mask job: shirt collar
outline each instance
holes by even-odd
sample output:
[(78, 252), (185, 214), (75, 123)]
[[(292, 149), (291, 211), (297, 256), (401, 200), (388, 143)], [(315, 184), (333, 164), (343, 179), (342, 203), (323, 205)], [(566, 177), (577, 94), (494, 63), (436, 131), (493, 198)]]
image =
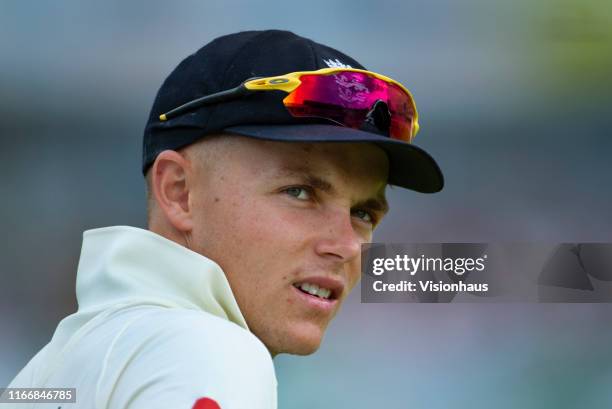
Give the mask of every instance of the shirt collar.
[(185, 247), (148, 230), (127, 226), (113, 226), (85, 231), (77, 275), (76, 293), (80, 311), (105, 309), (122, 303), (131, 304), (152, 304), (191, 309), (198, 309), (235, 323), (248, 330), (246, 322), (240, 311), (225, 275), (220, 266), (208, 258)]

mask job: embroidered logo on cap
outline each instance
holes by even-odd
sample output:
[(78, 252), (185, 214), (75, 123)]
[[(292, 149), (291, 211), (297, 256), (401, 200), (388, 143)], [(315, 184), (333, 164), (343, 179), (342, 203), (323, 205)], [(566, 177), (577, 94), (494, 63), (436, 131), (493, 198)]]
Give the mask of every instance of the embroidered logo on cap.
[(194, 404), (192, 408), (193, 409), (221, 409), (220, 405), (214, 400), (210, 398), (205, 397), (197, 400)]
[(323, 61), (328, 67), (333, 68), (353, 68), (349, 65), (341, 62), (336, 58), (335, 60), (332, 60), (331, 58), (327, 60), (323, 59)]

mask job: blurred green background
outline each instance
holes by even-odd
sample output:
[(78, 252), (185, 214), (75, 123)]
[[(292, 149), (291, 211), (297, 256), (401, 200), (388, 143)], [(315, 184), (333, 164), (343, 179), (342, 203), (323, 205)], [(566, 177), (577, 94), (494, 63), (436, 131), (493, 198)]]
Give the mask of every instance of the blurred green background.
[[(180, 60), (215, 37), (239, 30), (285, 28), (342, 50), (369, 68), (403, 82), (413, 92), (420, 110), (422, 130), (414, 142), (436, 156), (445, 173), (447, 185), (442, 194), (422, 195), (399, 189), (388, 189), (391, 211), (374, 237), (381, 242), (612, 241), (612, 162), (612, 2), (602, 0), (332, 1), (291, 2), (287, 1), (81, 1), (31, 2), (0, 0), (0, 174), (4, 175), (0, 188), (2, 243), (0, 250), (0, 386), (8, 384), (22, 366), (49, 340), (59, 320), (76, 309), (74, 283), (83, 229), (119, 224), (145, 227), (144, 183), (140, 173), (141, 135), (153, 98), (162, 81)], [(320, 352), (308, 357), (277, 357), (280, 408), (580, 408), (612, 408), (612, 307), (607, 304), (449, 304), (445, 305), (361, 304), (356, 290), (329, 330)]]

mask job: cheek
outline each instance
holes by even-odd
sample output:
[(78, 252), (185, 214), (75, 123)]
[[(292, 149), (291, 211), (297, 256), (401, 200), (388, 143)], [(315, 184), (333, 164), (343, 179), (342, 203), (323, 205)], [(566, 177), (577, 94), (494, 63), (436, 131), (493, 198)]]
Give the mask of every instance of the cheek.
[(273, 198), (265, 197), (250, 200), (246, 195), (228, 199), (223, 197), (213, 198), (203, 205), (199, 217), (197, 239), (193, 240), (202, 244), (202, 252), (220, 265), (229, 275), (243, 277), (248, 274), (250, 280), (265, 281), (279, 278), (279, 274), (286, 275), (299, 259), (303, 259), (308, 246), (307, 239), (308, 221), (301, 217), (298, 211), (277, 205)]
[(287, 247), (300, 246), (321, 226), (321, 220), (315, 220), (316, 213), (302, 208), (288, 206), (281, 198), (273, 196), (262, 196), (254, 199), (245, 197), (233, 202), (229, 201), (228, 206), (220, 206), (225, 214), (224, 219), (229, 231), (233, 235), (232, 239), (243, 244), (249, 244), (258, 248), (264, 248), (275, 247), (287, 249)]

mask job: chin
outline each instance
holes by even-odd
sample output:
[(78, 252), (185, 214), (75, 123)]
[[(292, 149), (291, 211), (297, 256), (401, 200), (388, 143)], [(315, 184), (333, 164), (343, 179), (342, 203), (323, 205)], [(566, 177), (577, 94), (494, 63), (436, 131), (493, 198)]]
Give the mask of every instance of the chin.
[(312, 326), (308, 326), (305, 328), (301, 328), (297, 331), (291, 331), (291, 334), (287, 334), (282, 340), (282, 343), (277, 350), (279, 354), (284, 353), (295, 355), (309, 355), (317, 351), (320, 347), (324, 332), (320, 327), (313, 328)]
[(297, 345), (295, 345), (288, 349), (285, 353), (304, 356), (312, 354), (318, 350), (320, 346), (321, 342), (320, 341), (315, 343), (304, 343)]

